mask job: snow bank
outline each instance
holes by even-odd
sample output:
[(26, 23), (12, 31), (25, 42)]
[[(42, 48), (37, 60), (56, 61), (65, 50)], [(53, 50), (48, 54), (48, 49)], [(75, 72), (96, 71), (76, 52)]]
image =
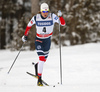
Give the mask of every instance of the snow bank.
[[(36, 53), (36, 51), (22, 51), (19, 56), (15, 64), (10, 73), (11, 74), (7, 74), (8, 71), (12, 63), (18, 52), (18, 51), (13, 52), (6, 50), (1, 50), (0, 53), (0, 92), (63, 92), (99, 92), (100, 90), (100, 43), (94, 44), (95, 43), (91, 43), (89, 44), (81, 45), (66, 47), (62, 47), (62, 63), (63, 69), (62, 67), (63, 73), (63, 85), (58, 84), (59, 81), (60, 83), (60, 74), (59, 63), (60, 65), (59, 58), (59, 48), (51, 49), (50, 52), (49, 56), (46, 63), (45, 62), (43, 73), (43, 78), (50, 86), (51, 87), (44, 86), (46, 87), (38, 87), (37, 84), (37, 80), (34, 78), (26, 74), (26, 70), (27, 71), (34, 73), (34, 69), (32, 65), (31, 64), (32, 62), (36, 62), (38, 61), (38, 57)], [(52, 86), (55, 85), (55, 87)]]

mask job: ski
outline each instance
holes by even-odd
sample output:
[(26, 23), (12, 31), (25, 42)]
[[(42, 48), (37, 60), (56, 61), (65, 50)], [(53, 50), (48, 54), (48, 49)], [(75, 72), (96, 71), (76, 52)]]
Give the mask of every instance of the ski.
[[(37, 79), (38, 79), (38, 76), (37, 76), (31, 73), (27, 72), (26, 73), (32, 76)], [(46, 84), (44, 85), (49, 86), (46, 82), (42, 80), (43, 84)]]

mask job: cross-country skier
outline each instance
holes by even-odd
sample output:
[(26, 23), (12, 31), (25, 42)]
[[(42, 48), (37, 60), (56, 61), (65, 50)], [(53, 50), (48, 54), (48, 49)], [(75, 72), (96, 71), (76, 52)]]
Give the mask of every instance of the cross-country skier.
[(54, 22), (55, 23), (59, 23), (60, 20), (60, 24), (64, 26), (65, 24), (65, 22), (62, 16), (62, 12), (60, 11), (57, 12), (58, 16), (53, 13), (50, 13), (49, 7), (47, 3), (42, 3), (40, 7), (40, 14), (38, 14), (32, 17), (32, 18), (28, 24), (25, 31), (23, 38), (22, 36), (22, 41), (25, 42), (27, 41), (27, 37), (30, 29), (32, 26), (32, 25), (36, 24), (36, 36), (35, 43), (35, 47), (37, 51), (38, 57), (39, 55), (39, 59), (38, 63), (35, 64), (36, 74), (38, 76), (38, 80), (37, 85), (39, 86), (43, 86), (42, 79), (42, 74), (44, 62), (46, 62), (49, 52), (51, 43), (51, 37), (53, 33)]

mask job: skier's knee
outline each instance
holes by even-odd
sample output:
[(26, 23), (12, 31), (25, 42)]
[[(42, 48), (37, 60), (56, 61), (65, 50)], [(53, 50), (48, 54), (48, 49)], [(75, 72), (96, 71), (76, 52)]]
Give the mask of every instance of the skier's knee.
[(46, 61), (45, 56), (39, 56), (39, 60), (42, 61), (46, 62), (44, 61)]

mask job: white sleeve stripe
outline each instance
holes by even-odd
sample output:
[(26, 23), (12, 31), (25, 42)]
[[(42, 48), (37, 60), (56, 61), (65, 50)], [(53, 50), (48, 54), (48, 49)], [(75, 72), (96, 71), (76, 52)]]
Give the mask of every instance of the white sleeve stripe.
[(37, 50), (37, 52), (43, 52), (44, 54), (49, 53), (49, 51), (45, 51), (45, 52), (41, 50)]

